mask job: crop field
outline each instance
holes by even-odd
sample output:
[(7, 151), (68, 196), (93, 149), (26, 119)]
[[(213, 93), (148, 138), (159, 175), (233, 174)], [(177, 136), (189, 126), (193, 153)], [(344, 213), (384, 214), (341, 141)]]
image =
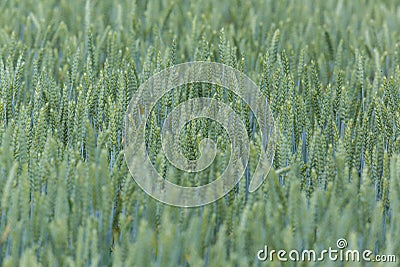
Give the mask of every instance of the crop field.
[[(314, 0), (190, 1), (136, 0), (1, 0), (0, 5), (0, 266), (296, 266), (400, 266), (400, 2), (395, 0), (376, 1)], [(169, 113), (183, 102), (202, 96), (223, 103), (232, 108), (244, 125), (240, 134), (249, 140), (249, 156), (243, 177), (220, 199), (191, 207), (181, 207), (160, 201), (143, 189), (136, 178), (148, 179), (142, 165), (130, 160), (131, 138), (126, 133), (130, 101), (138, 96), (142, 86), (155, 74), (186, 62), (213, 62), (223, 64), (243, 73), (255, 83), (272, 115), (276, 132), (272, 166), (261, 186), (252, 192), (250, 181), (263, 148), (261, 128), (244, 100), (227, 88), (214, 83), (196, 82), (178, 86), (161, 97), (152, 110), (138, 108), (140, 114), (148, 114), (144, 146), (148, 157), (163, 179), (184, 187), (203, 186), (220, 177), (234, 154), (230, 132), (217, 122), (207, 118), (196, 118), (185, 124), (173, 144), (184, 158), (194, 161), (203, 156), (204, 138), (214, 141), (216, 152), (213, 163), (200, 172), (190, 172), (177, 168), (164, 152), (161, 137)], [(359, 259), (345, 259), (355, 253), (359, 251)], [(230, 117), (221, 109), (221, 116)], [(179, 194), (173, 199), (184, 199)]]

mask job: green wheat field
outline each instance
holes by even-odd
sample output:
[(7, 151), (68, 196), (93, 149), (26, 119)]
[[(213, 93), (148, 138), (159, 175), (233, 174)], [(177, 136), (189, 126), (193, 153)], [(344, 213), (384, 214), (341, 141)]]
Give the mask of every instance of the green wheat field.
[[(354, 266), (400, 266), (400, 1), (292, 0), (217, 1), (107, 0), (1, 0), (0, 9), (0, 266)], [(226, 64), (244, 73), (257, 83), (270, 105), (278, 135), (273, 166), (262, 186), (252, 194), (247, 191), (249, 179), (256, 163), (258, 131), (251, 121), (249, 110), (237, 96), (220, 87), (210, 84), (191, 84), (178, 88), (161, 99), (151, 114), (147, 127), (146, 144), (154, 165), (167, 178), (179, 184), (192, 186), (206, 184), (222, 173), (229, 158), (229, 138), (218, 124), (205, 119), (193, 120), (181, 133), (182, 154), (194, 160), (199, 156), (198, 143), (204, 137), (214, 138), (219, 149), (214, 163), (203, 174), (193, 175), (174, 169), (162, 153), (160, 135), (164, 118), (173, 107), (186, 100), (203, 95), (213, 97), (232, 105), (247, 125), (247, 133), (253, 145), (247, 173), (230, 193), (215, 202), (198, 208), (182, 208), (166, 205), (147, 195), (133, 180), (124, 158), (124, 128), (125, 114), (130, 101), (141, 84), (154, 74), (168, 67), (189, 61), (206, 61)], [(282, 261), (275, 257), (264, 262), (258, 259), (257, 252), (265, 247), (276, 250), (337, 249), (337, 239), (346, 239), (350, 250), (371, 250), (373, 255), (396, 255), (398, 260), (394, 263), (330, 261)]]

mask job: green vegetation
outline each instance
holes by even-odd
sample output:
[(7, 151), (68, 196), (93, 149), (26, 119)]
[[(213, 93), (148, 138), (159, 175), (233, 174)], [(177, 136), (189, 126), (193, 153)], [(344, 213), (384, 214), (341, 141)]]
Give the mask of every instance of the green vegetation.
[[(337, 238), (347, 238), (349, 249), (372, 250), (374, 254), (395, 254), (400, 261), (400, 242), (400, 6), (398, 1), (339, 0), (277, 1), (136, 1), (122, 1), (32, 0), (3, 0), (0, 7), (0, 266), (258, 266), (267, 264), (257, 261), (257, 252), (266, 245), (272, 249), (335, 249)], [(251, 194), (246, 193), (246, 179), (242, 179), (235, 190), (219, 201), (200, 208), (176, 208), (158, 202), (147, 195), (133, 181), (124, 160), (122, 131), (125, 112), (131, 98), (142, 82), (165, 67), (194, 60), (217, 61), (239, 69), (256, 81), (269, 100), (279, 133), (274, 165), (262, 188)], [(196, 158), (195, 137), (211, 134), (222, 136), (220, 147), (226, 146), (221, 129), (205, 120), (188, 126), (182, 137), (189, 145), (185, 156)], [(165, 165), (159, 152), (159, 119), (155, 115), (149, 126), (148, 144), (155, 162), (162, 169)], [(177, 103), (198, 94), (197, 85), (183, 88), (176, 95)], [(221, 92), (220, 88), (210, 87), (208, 92), (229, 102), (235, 97)], [(290, 265), (323, 266), (338, 264), (327, 260), (323, 263), (286, 263)], [(207, 177), (212, 177), (223, 171), (224, 161), (220, 160)], [(175, 173), (175, 177), (183, 183), (193, 183), (193, 178)], [(173, 105), (167, 96), (160, 109)], [(364, 261), (342, 266), (369, 266)], [(237, 105), (242, 115), (248, 114), (244, 106)], [(275, 260), (267, 266), (280, 266), (281, 262)], [(199, 126), (207, 131), (198, 133)]]

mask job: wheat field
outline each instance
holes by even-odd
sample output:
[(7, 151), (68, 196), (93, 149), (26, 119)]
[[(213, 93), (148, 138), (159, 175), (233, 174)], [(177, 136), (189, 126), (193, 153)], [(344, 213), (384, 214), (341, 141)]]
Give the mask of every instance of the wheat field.
[[(239, 1), (86, 0), (2, 0), (0, 7), (0, 266), (400, 266), (400, 5), (397, 1), (339, 0), (275, 1), (267, 0)], [(278, 134), (273, 166), (262, 186), (254, 192), (248, 193), (248, 178), (242, 179), (226, 196), (210, 204), (195, 208), (180, 208), (161, 203), (144, 192), (132, 178), (124, 158), (124, 119), (129, 102), (142, 84), (154, 74), (168, 67), (191, 61), (220, 62), (243, 72), (256, 82), (270, 105)], [(152, 110), (147, 128), (146, 142), (149, 155), (157, 169), (177, 183), (190, 186), (204, 184), (223, 172), (229, 158), (229, 137), (219, 125), (201, 118), (188, 125), (181, 134), (184, 156), (195, 159), (199, 156), (198, 141), (205, 136), (217, 141), (217, 161), (201, 175), (192, 175), (173, 169), (161, 151), (160, 136), (163, 119), (176, 104), (204, 93), (232, 105), (244, 121), (253, 145), (248, 170), (253, 173), (259, 135), (251, 126), (249, 109), (236, 96), (215, 85), (194, 84), (180, 87), (159, 101), (158, 109)], [(398, 261), (391, 263), (322, 261), (284, 262), (276, 258), (266, 263), (258, 259), (256, 253), (267, 245), (271, 249), (299, 250), (336, 248), (338, 239), (346, 239), (351, 250), (371, 250), (373, 255), (396, 255)]]

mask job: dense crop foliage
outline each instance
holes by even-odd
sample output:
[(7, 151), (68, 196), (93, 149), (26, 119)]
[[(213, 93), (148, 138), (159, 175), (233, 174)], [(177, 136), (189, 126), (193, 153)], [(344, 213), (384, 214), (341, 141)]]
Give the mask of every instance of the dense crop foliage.
[[(369, 249), (378, 254), (399, 254), (400, 250), (400, 6), (397, 1), (290, 1), (136, 1), (78, 1), (74, 0), (18, 1), (4, 0), (0, 5), (0, 266), (256, 266), (265, 264), (257, 260), (256, 252), (266, 245), (274, 249), (324, 249), (334, 247), (338, 238), (346, 238), (351, 249)], [(183, 209), (162, 204), (145, 194), (132, 180), (123, 157), (123, 122), (128, 103), (140, 84), (154, 73), (174, 64), (196, 60), (221, 62), (242, 71), (258, 83), (270, 103), (279, 134), (273, 169), (260, 189), (250, 194), (246, 193), (247, 179), (242, 179), (235, 190), (215, 203), (199, 208)], [(243, 119), (248, 119), (246, 108), (219, 87), (195, 84), (181, 88), (163, 99), (148, 126), (148, 143), (155, 165), (184, 184), (204, 184), (222, 170), (228, 153), (220, 152), (221, 158), (206, 175), (197, 179), (170, 171), (164, 157), (159, 154), (160, 117), (175, 103), (205, 92), (210, 96), (220, 97), (228, 103), (234, 102)], [(196, 158), (198, 136), (211, 135), (220, 141), (219, 148), (226, 148), (224, 131), (206, 120), (188, 125), (182, 140), (188, 145), (183, 152), (186, 156)], [(327, 261), (316, 266), (335, 264)], [(281, 262), (275, 261), (270, 265), (280, 266)], [(366, 262), (351, 265), (364, 267)]]

